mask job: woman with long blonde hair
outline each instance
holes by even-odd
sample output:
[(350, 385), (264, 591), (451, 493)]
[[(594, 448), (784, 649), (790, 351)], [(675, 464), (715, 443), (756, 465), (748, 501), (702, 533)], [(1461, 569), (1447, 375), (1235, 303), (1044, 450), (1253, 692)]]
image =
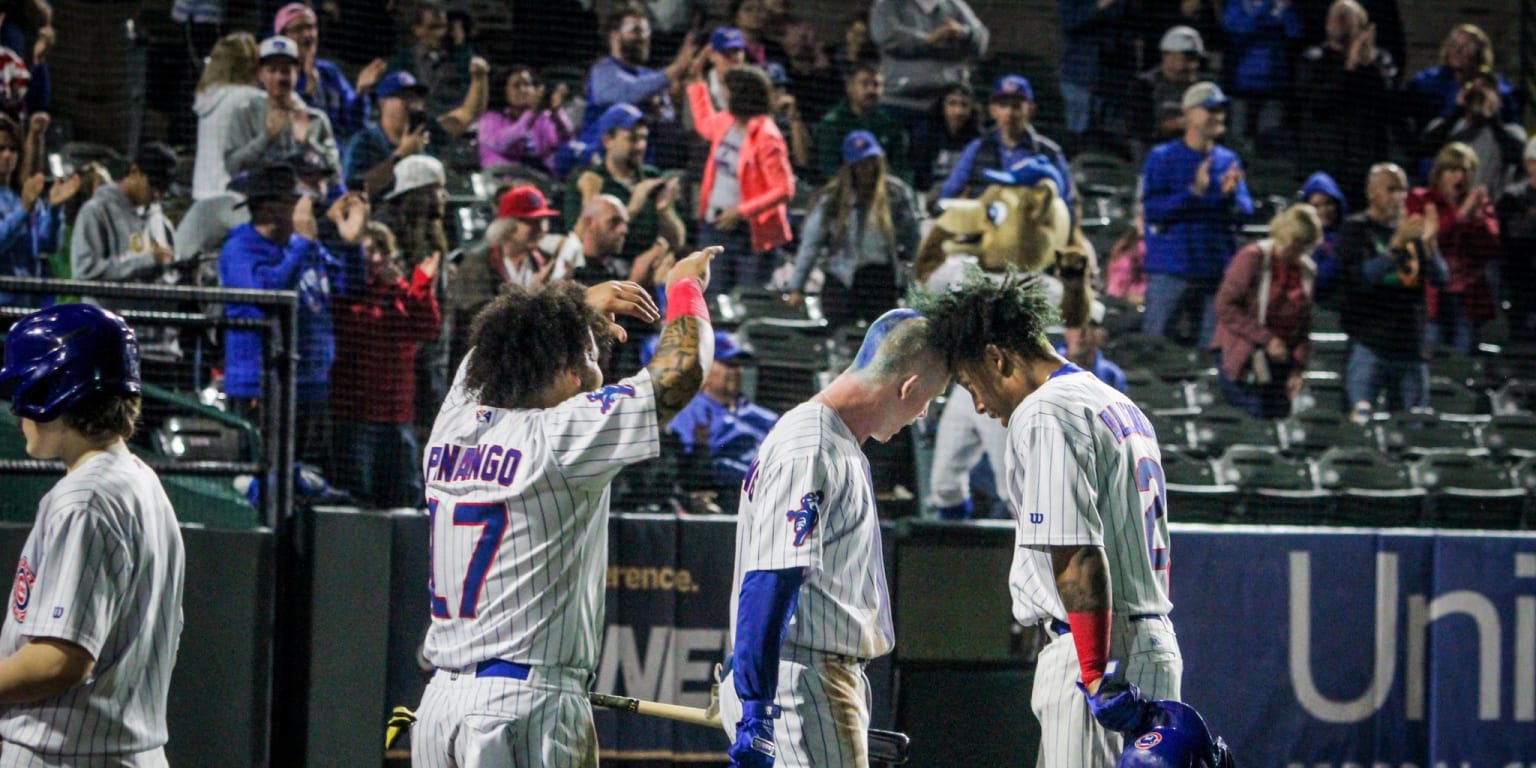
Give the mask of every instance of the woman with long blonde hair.
[(1309, 359), (1314, 287), (1317, 269), (1310, 256), (1325, 236), (1316, 207), (1300, 202), (1278, 213), (1269, 223), (1269, 237), (1241, 248), (1229, 262), (1216, 297), (1217, 322), (1210, 349), (1217, 353), (1218, 385), (1227, 401), (1255, 418), (1276, 419), (1288, 417)]
[(787, 299), (793, 305), (799, 306), (812, 268), (820, 261), (827, 276), (822, 291), (823, 313), (833, 325), (862, 320), (868, 323), (896, 305), (901, 285), (901, 265), (915, 255), (920, 239), (917, 203), (911, 188), (887, 172), (884, 149), (873, 134), (859, 129), (846, 135), (842, 147), (843, 163), (833, 179), (821, 190), (803, 228)]
[(223, 139), (229, 128), (232, 116), (252, 101), (263, 98), (265, 94), (257, 85), (258, 46), (254, 36), (245, 32), (237, 32), (226, 36), (215, 44), (196, 89), (194, 109), (198, 117), (197, 141), (193, 177), (193, 199), (198, 200), (224, 193), (230, 178), (223, 156)]

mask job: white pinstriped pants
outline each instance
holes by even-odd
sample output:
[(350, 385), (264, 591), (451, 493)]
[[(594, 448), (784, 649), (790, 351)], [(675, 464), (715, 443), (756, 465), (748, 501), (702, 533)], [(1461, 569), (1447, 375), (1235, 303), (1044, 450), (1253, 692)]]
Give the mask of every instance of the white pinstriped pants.
[[(775, 768), (867, 768), (869, 763), (867, 737), (870, 720), (869, 684), (862, 665), (833, 655), (785, 646), (779, 666), (779, 677), (776, 702), (783, 710), (780, 718), (774, 721), (774, 739), (777, 750)], [(720, 684), (721, 721), (728, 738), (734, 741), (742, 707), (734, 688), (733, 674), (727, 674)]]
[[(940, 415), (935, 439), (930, 476), (929, 504), (934, 507), (950, 507), (961, 503), (970, 497), (970, 472), (983, 456), (990, 462), (999, 486), (997, 490), (1000, 496), (1007, 497), (1003, 487), (1007, 431), (998, 420), (975, 412), (974, 399), (964, 387), (952, 385), (944, 409)], [(975, 517), (986, 517), (986, 510), (975, 510)]]
[(33, 752), (14, 743), (0, 744), (0, 768), (166, 768), (168, 764), (163, 748), (123, 755), (89, 756), (67, 755), (51, 755)]
[(494, 677), (476, 678), (473, 673), (455, 673), (439, 670), (426, 688), (411, 735), (413, 768), (592, 768), (598, 764), (598, 745), (591, 707), (587, 697), (589, 674), (579, 670), (553, 667), (533, 667), (527, 680)]
[[(1085, 695), (1075, 686), (1081, 678), (1077, 650), (1070, 634), (1058, 636), (1049, 632), (1051, 640), (1038, 656), (1032, 695), (1032, 709), (1041, 726), (1042, 736), (1037, 768), (1114, 768), (1124, 746), (1120, 734), (1104, 729), (1092, 716)], [(1116, 613), (1112, 621), (1110, 658), (1121, 662), (1121, 670), (1127, 680), (1136, 685), (1149, 700), (1179, 700), (1182, 671), (1182, 659), (1172, 624), (1165, 618), (1132, 621)]]

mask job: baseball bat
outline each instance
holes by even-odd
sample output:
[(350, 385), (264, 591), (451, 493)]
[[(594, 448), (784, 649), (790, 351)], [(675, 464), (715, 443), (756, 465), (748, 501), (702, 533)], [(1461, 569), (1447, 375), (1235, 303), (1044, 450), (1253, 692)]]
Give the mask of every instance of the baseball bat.
[[(717, 728), (722, 727), (718, 712), (712, 713), (704, 708), (688, 707), (594, 692), (589, 692), (589, 701), (594, 705), (644, 715), (653, 716)], [(867, 733), (870, 760), (889, 765), (903, 765), (907, 762), (910, 745), (910, 739), (903, 733), (870, 728)]]
[(588, 692), (589, 700), (593, 705), (700, 725), (717, 728), (722, 726), (717, 713), (712, 715), (704, 708), (682, 706), (594, 692)]

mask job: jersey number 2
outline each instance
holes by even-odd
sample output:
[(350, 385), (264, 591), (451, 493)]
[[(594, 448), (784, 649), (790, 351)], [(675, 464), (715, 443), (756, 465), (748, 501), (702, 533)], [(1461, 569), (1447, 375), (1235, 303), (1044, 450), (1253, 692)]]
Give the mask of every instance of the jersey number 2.
[[(482, 530), (475, 544), (463, 581), (458, 618), (476, 618), (479, 599), (490, 565), (494, 560), (509, 521), (508, 509), (504, 503), (458, 503), (453, 508), (453, 523), (457, 526), (481, 526)], [(451, 619), (447, 599), (436, 592), (435, 575), (429, 575), (429, 590), (431, 597), (431, 612), (434, 617)], [(439, 500), (428, 499), (429, 518), (433, 533), (430, 547), (435, 548), (435, 520)], [(435, 551), (429, 554), (435, 574)]]
[(1146, 540), (1150, 561), (1154, 570), (1166, 570), (1168, 566), (1168, 551), (1166, 547), (1157, 547), (1157, 520), (1166, 517), (1166, 483), (1163, 469), (1157, 461), (1149, 458), (1143, 458), (1138, 462), (1137, 469), (1138, 488), (1142, 493), (1153, 492), (1152, 502), (1144, 509), (1144, 520)]

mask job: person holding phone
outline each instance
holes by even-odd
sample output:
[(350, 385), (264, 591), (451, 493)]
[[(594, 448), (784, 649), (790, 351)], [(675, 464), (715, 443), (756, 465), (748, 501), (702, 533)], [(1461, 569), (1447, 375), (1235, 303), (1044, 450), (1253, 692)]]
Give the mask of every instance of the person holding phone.
[(1471, 354), (1478, 346), (1479, 325), (1495, 317), (1497, 307), (1486, 267), (1500, 255), (1499, 225), (1487, 187), (1472, 184), (1479, 166), (1478, 156), (1468, 144), (1454, 142), (1444, 146), (1436, 155), (1427, 186), (1413, 189), (1405, 202), (1408, 216), (1422, 215), (1430, 206), (1436, 209), (1439, 224), (1436, 241), (1449, 271), (1449, 282), (1443, 289), (1430, 286), (1427, 290), (1429, 317), (1427, 336), (1430, 343), (1448, 343), (1464, 354)]
[(398, 71), (385, 76), (374, 89), (379, 101), (378, 122), (370, 124), (348, 142), (343, 158), (343, 177), (349, 189), (366, 192), (376, 204), (394, 183), (394, 165), (402, 159), (420, 153), (437, 156), (478, 121), (486, 109), (490, 66), (483, 58), (475, 57), (469, 62), (472, 78), (468, 94), (458, 108), (434, 117), (428, 109), (429, 89), (408, 72)]

